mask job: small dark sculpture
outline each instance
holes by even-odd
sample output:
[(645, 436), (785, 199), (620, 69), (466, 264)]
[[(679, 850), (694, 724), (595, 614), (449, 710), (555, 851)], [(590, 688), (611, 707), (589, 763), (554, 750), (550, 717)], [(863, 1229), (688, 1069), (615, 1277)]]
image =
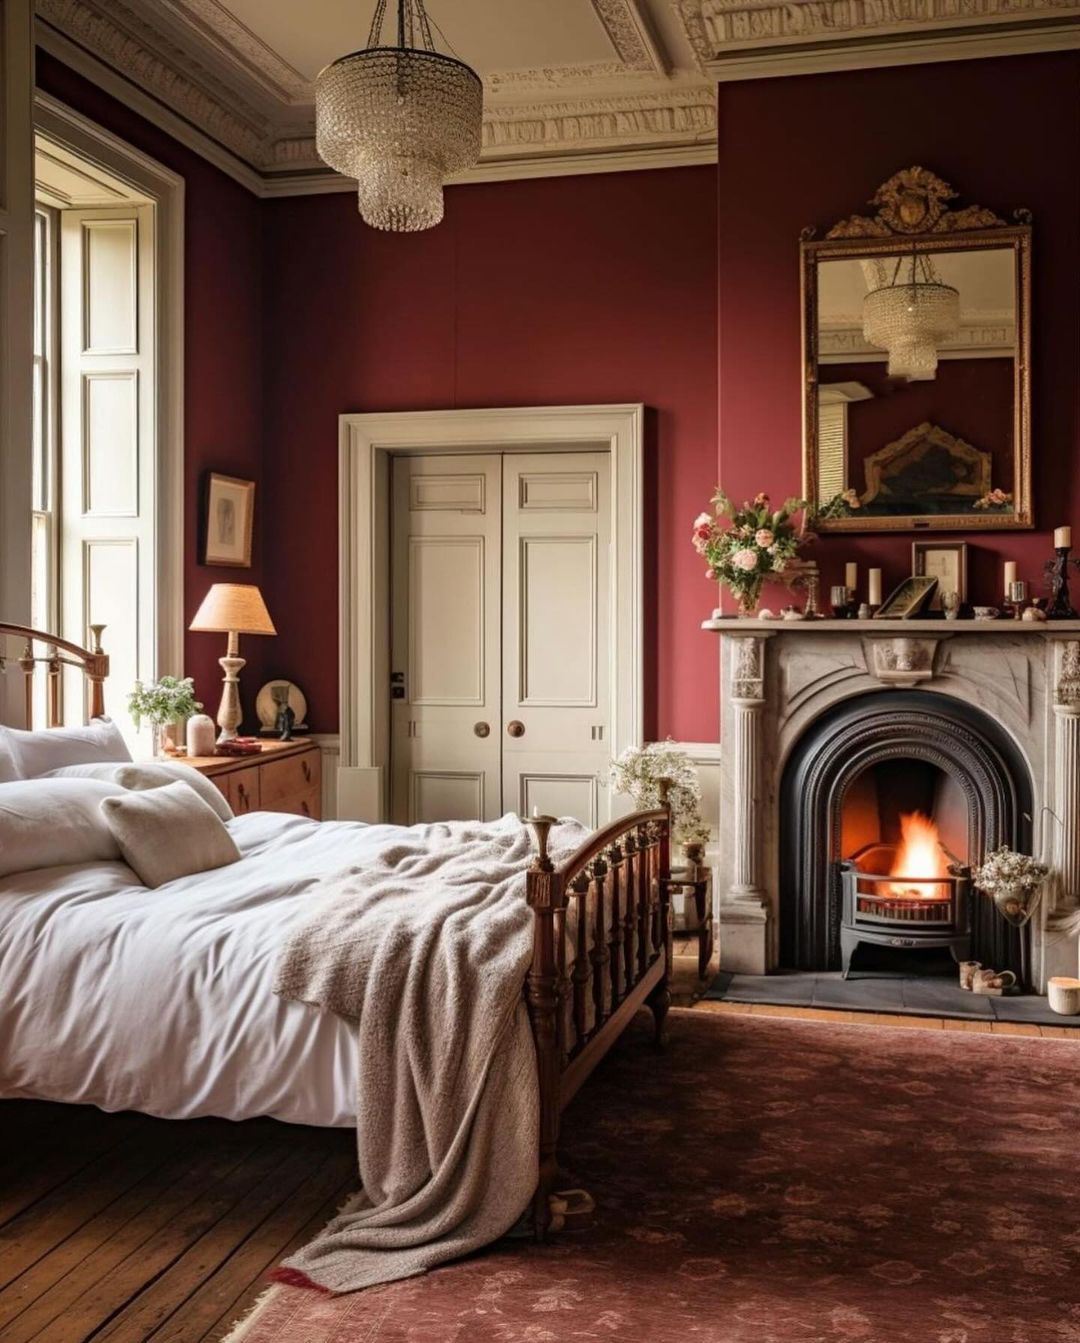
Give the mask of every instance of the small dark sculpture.
[(294, 711), (288, 703), (288, 686), (280, 686), (273, 689), (272, 694), (275, 701), (278, 705), (278, 710), (275, 720), (275, 729), (281, 741), (292, 741), (292, 734), (296, 716)]
[(1056, 559), (1047, 561), (1044, 567), (1048, 587), (1051, 593), (1051, 600), (1048, 612), (1049, 619), (1077, 619), (1077, 613), (1071, 603), (1069, 589), (1069, 568), (1080, 570), (1080, 560), (1070, 556), (1070, 547), (1055, 547)]

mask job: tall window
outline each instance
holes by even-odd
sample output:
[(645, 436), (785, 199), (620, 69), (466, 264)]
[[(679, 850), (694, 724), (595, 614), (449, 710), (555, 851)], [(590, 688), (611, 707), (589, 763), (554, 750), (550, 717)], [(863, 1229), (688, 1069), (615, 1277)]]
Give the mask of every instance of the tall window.
[[(126, 699), (134, 681), (155, 676), (157, 599), (156, 309), (155, 296), (156, 219), (153, 205), (102, 170), (39, 138), (37, 158), (38, 207), (35, 224), (34, 412), (33, 417), (32, 624), (85, 647), (91, 624), (103, 624), (111, 671), (105, 689), (105, 709), (135, 745)], [(86, 711), (86, 690), (79, 673), (65, 669), (62, 681), (64, 722), (81, 722)], [(43, 705), (35, 702), (35, 718), (41, 720)]]

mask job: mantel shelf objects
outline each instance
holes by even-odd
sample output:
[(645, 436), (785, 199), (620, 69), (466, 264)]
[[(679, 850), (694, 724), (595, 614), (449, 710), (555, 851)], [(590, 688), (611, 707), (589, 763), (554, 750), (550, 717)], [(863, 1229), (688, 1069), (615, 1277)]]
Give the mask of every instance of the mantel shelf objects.
[(1080, 632), (1080, 620), (1028, 621), (1009, 619), (961, 619), (950, 621), (943, 619), (827, 619), (791, 621), (782, 619), (763, 620), (756, 618), (727, 616), (718, 611), (711, 618), (702, 622), (701, 629), (718, 632), (760, 637), (767, 634), (784, 633), (812, 634), (825, 633), (847, 634), (863, 633), (893, 636), (908, 634), (932, 634), (941, 637), (970, 634), (1069, 636), (1076, 637)]

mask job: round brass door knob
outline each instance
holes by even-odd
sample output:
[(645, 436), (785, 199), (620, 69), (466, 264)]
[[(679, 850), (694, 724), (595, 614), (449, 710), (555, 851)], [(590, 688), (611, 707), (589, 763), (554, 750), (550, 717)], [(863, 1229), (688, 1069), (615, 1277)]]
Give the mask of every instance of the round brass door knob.
[(521, 738), (525, 733), (525, 727), (523, 723), (518, 720), (512, 720), (507, 727), (507, 731), (510, 736), (514, 738)]
[(477, 737), (482, 738), (486, 738), (490, 733), (490, 727), (488, 723), (481, 721), (474, 724), (474, 732)]

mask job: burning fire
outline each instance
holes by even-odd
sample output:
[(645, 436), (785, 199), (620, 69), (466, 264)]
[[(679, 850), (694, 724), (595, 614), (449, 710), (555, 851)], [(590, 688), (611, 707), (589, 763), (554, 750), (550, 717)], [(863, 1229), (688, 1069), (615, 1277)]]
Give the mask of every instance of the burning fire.
[[(902, 840), (889, 876), (910, 879), (946, 878), (949, 874), (948, 865), (940, 843), (938, 828), (930, 818), (918, 812), (900, 816)], [(888, 894), (894, 897), (917, 899), (948, 899), (948, 887), (919, 884), (906, 885), (901, 882), (890, 883)]]

